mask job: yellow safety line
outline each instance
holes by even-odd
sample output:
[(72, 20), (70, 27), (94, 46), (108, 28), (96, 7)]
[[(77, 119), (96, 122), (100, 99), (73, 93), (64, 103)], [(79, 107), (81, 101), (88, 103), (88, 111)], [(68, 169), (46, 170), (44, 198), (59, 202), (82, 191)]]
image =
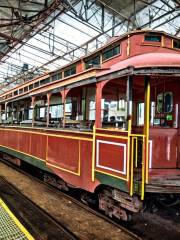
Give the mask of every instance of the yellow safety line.
[(24, 131), (23, 129), (23, 131), (12, 129), (8, 129), (0, 128), (0, 130), (7, 131), (21, 132), (30, 134), (31, 133), (38, 135), (44, 136), (48, 136), (60, 138), (64, 138), (78, 140), (89, 141), (93, 141), (92, 139), (79, 137), (69, 136), (64, 135), (50, 134), (37, 132), (31, 131)]
[(110, 176), (120, 179), (127, 181), (128, 181), (127, 178), (125, 178), (112, 174), (108, 173), (98, 169), (95, 169), (95, 172), (99, 172), (104, 174)]
[(92, 153), (92, 179), (93, 183), (95, 180), (95, 151), (96, 145), (95, 147), (96, 141), (96, 128), (94, 124), (93, 129), (93, 138)]
[(20, 222), (10, 210), (7, 206), (2, 200), (1, 198), (0, 200), (0, 204), (4, 209), (13, 221), (21, 231), (27, 238), (29, 240), (34, 240), (34, 239), (31, 235)]
[[(47, 162), (46, 165), (50, 166), (57, 169), (70, 173), (74, 174), (75, 175), (80, 176), (80, 171), (78, 168), (78, 172), (75, 172), (61, 167), (55, 164), (54, 164)], [(79, 162), (78, 165), (79, 167)]]

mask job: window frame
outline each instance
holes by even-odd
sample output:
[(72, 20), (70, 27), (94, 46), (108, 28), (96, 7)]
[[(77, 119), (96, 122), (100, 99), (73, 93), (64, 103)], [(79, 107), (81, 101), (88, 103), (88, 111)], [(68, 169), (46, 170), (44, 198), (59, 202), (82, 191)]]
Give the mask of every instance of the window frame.
[[(102, 62), (105, 62), (121, 54), (121, 44), (119, 43), (117, 44), (115, 44), (109, 47), (105, 48), (102, 52)], [(104, 54), (115, 49), (115, 48), (119, 47), (119, 53), (112, 55), (112, 56), (105, 59), (103, 58), (103, 54)]]
[[(99, 53), (96, 54), (88, 58), (84, 59), (84, 69), (87, 70), (88, 70), (95, 67), (95, 65), (99, 66), (100, 68), (101, 64), (101, 54)], [(98, 58), (99, 58), (99, 64), (95, 64), (91, 63), (93, 65), (87, 68), (87, 63), (97, 58)]]
[[(161, 44), (162, 42), (162, 35), (157, 33), (146, 33), (144, 36), (144, 43), (157, 43)], [(160, 37), (160, 41), (151, 40), (147, 40), (146, 37)]]
[[(166, 114), (174, 112), (173, 111), (173, 92), (171, 91), (168, 91), (164, 92), (160, 92), (157, 96), (156, 103), (157, 101), (157, 108), (156, 109), (157, 113), (162, 114)], [(171, 110), (169, 111), (165, 111), (165, 98), (167, 94), (170, 94), (171, 96)], [(158, 105), (158, 96), (159, 96), (162, 95), (163, 97), (163, 98), (162, 102), (163, 100), (162, 105), (162, 111), (159, 110)]]
[[(180, 40), (174, 39), (173, 40), (173, 48), (179, 50), (180, 50)], [(175, 44), (176, 42), (179, 47), (175, 47)]]
[[(64, 78), (66, 78), (76, 74), (77, 72), (76, 65), (74, 65), (64, 70)], [(66, 74), (69, 70), (70, 72), (71, 73), (66, 76)], [(72, 73), (72, 70), (75, 69), (75, 73)]]

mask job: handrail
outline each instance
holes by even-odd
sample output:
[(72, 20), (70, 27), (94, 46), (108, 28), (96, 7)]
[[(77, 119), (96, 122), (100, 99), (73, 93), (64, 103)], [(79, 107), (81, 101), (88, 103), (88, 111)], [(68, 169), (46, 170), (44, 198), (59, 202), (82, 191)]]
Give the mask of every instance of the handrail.
[(92, 180), (94, 183), (95, 179), (95, 155), (96, 141), (96, 128), (94, 124), (93, 129), (93, 135), (92, 150)]
[(106, 128), (108, 129), (104, 128), (96, 128), (96, 130), (109, 131), (114, 132), (127, 133), (128, 133), (128, 130), (124, 130), (113, 128), (114, 129)]

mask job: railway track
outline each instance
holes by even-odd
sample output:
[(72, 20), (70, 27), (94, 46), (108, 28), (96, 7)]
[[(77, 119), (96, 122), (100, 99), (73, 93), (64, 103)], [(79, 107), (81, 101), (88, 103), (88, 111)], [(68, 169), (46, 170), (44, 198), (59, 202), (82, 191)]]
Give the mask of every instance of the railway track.
[(59, 239), (70, 240), (77, 240), (78, 238), (64, 226), (58, 222), (51, 216), (46, 212), (44, 211), (22, 194), (19, 191), (16, 187), (8, 182), (4, 177), (0, 177), (0, 195), (3, 200), (8, 206), (14, 214), (23, 224), (31, 233), (36, 240), (45, 240), (50, 239), (55, 240)]
[[(142, 238), (138, 236), (124, 227), (99, 212), (82, 203), (76, 199), (48, 184), (39, 179), (32, 175), (24, 171), (16, 166), (15, 165), (3, 160), (4, 159), (0, 159), (3, 163), (9, 167), (14, 169), (18, 172), (26, 176), (34, 181), (35, 181), (48, 187), (48, 189), (53, 195), (55, 194), (64, 198), (70, 203), (72, 203), (76, 205), (81, 209), (85, 210), (86, 212), (90, 213), (96, 217), (98, 217), (102, 219), (113, 226), (118, 229), (119, 232), (124, 233), (125, 233), (126, 237), (121, 239), (125, 239), (142, 240)], [(62, 223), (58, 221), (49, 214), (43, 210), (43, 212), (47, 217), (50, 220), (58, 227), (59, 231), (63, 232), (63, 228), (65, 232), (64, 234), (68, 233), (66, 234), (70, 237), (68, 239), (81, 239), (81, 237), (78, 237), (66, 228)], [(18, 196), (22, 195), (16, 187), (11, 183), (4, 178), (0, 177), (0, 187), (2, 182), (6, 185), (8, 185), (11, 190), (12, 191), (16, 192)], [(32, 205), (36, 206), (35, 209), (37, 209), (42, 212), (42, 209), (37, 206), (37, 204), (34, 204), (34, 200), (33, 203), (31, 200), (24, 196), (27, 202), (28, 201), (30, 205)], [(8, 197), (2, 196), (3, 200), (7, 202), (13, 206), (16, 205), (17, 202), (13, 199), (12, 202), (13, 203), (9, 203)], [(67, 239), (62, 237), (60, 238), (48, 238), (50, 239)], [(32, 213), (32, 221), (34, 215)], [(53, 233), (57, 232), (52, 230)], [(97, 239), (95, 238), (88, 238), (91, 239)], [(38, 239), (42, 239), (44, 238), (40, 238)], [(37, 239), (39, 238), (34, 238)]]

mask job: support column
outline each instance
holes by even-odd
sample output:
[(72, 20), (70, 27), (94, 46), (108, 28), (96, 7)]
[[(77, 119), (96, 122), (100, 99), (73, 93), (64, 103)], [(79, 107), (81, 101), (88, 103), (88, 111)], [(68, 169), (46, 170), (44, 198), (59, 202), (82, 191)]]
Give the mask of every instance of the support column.
[(46, 123), (48, 128), (49, 124), (50, 119), (49, 117), (50, 109), (50, 99), (52, 94), (50, 93), (48, 93), (47, 96), (47, 123)]
[(7, 108), (8, 102), (6, 102), (5, 105), (5, 123), (7, 123)]
[(128, 76), (127, 79), (127, 93), (126, 91), (127, 99), (127, 119), (130, 120), (132, 119), (132, 102), (133, 98), (132, 93), (133, 77), (132, 75), (130, 76)]
[(107, 80), (105, 81), (96, 83), (96, 107), (95, 122), (95, 126), (96, 128), (100, 128), (102, 127), (101, 114), (101, 106), (102, 92), (105, 85), (109, 80)]
[(11, 108), (12, 112), (11, 113), (11, 125), (13, 125), (13, 120), (14, 116), (13, 107), (14, 109), (13, 104), (13, 103), (12, 101)]
[(66, 90), (68, 89), (65, 89), (60, 92), (62, 97), (63, 111), (63, 128), (65, 128), (66, 123), (65, 108), (66, 101), (66, 97), (70, 89)]
[(35, 96), (32, 96), (32, 98), (31, 105), (33, 109), (32, 112), (33, 110), (32, 115), (32, 127), (34, 127), (35, 114), (34, 110), (35, 106)]
[(127, 77), (127, 86), (126, 91), (127, 109), (127, 127), (126, 127), (128, 131), (128, 155), (127, 172), (127, 176), (128, 182), (130, 179), (130, 194), (132, 197), (134, 189), (133, 191), (134, 172), (134, 168), (133, 155), (132, 156), (133, 152), (132, 146), (134, 145), (131, 142), (131, 136), (132, 120), (132, 102), (133, 98), (132, 93), (133, 80), (133, 76), (132, 75), (128, 76)]
[(81, 101), (82, 99), (82, 93), (83, 92), (79, 93), (77, 100), (77, 109), (78, 115), (81, 115), (82, 113)]

